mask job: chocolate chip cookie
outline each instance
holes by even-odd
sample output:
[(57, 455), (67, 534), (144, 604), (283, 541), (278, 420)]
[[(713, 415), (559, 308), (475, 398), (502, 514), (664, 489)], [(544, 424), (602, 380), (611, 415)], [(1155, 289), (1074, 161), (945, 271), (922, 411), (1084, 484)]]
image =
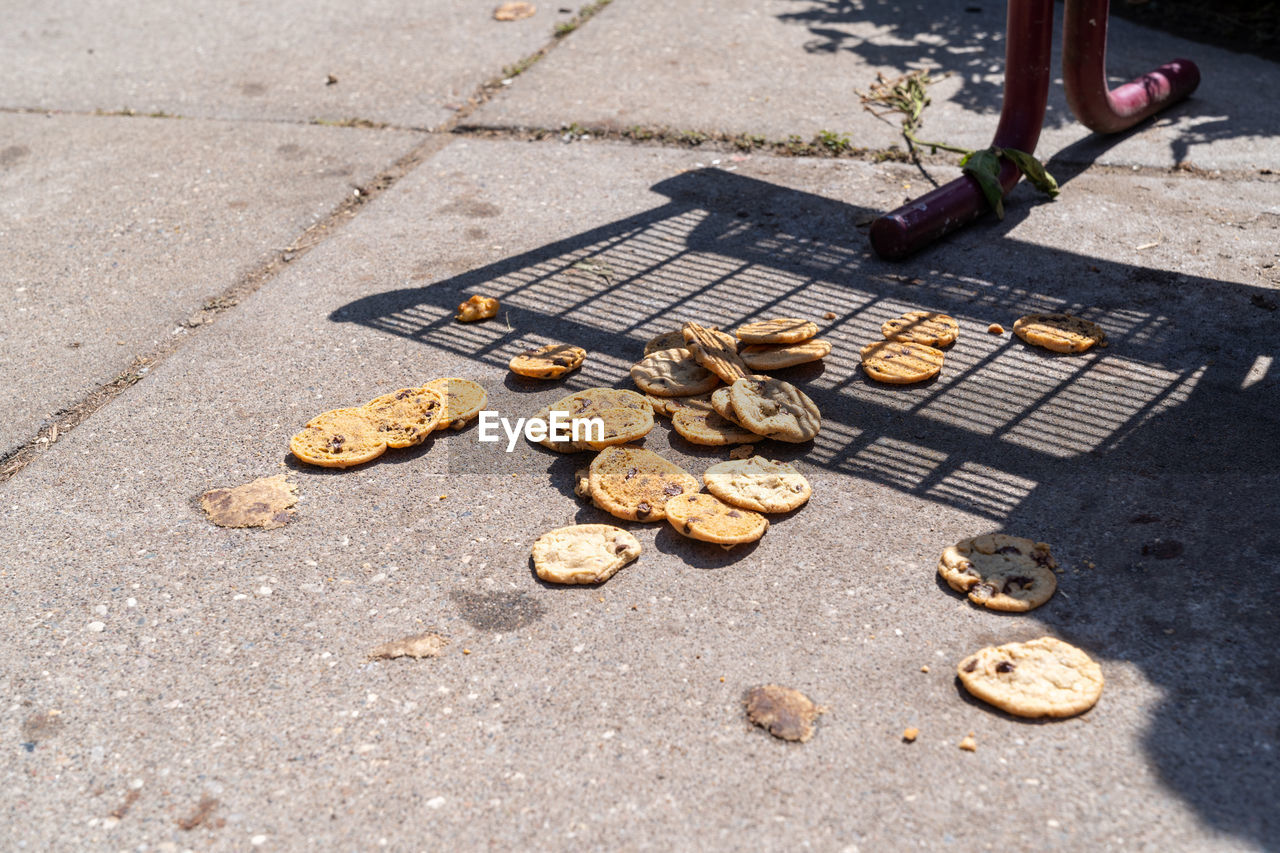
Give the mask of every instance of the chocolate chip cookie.
[(959, 327), (957, 321), (949, 315), (934, 312), (920, 311), (910, 311), (898, 318), (886, 321), (881, 328), (882, 333), (885, 338), (892, 341), (917, 343), (933, 347), (946, 347), (954, 343), (957, 338)]
[(1031, 718), (1072, 716), (1088, 710), (1099, 700), (1104, 684), (1101, 668), (1082, 650), (1051, 637), (1044, 637), (1031, 641), (984, 648), (962, 660), (957, 667), (957, 674), (964, 687), (973, 695), (1013, 715)]
[(812, 322), (796, 318), (776, 318), (768, 320), (752, 322), (739, 327), (734, 331), (737, 338), (746, 344), (793, 344), (808, 340), (818, 334), (818, 326)]
[(387, 448), (385, 436), (363, 407), (332, 410), (318, 415), (290, 439), (290, 451), (301, 461), (318, 466), (344, 468), (368, 462), (382, 455)]
[(822, 418), (817, 407), (810, 398), (793, 385), (782, 380), (768, 377), (754, 376), (738, 380), (731, 386), (730, 400), (740, 423), (755, 433), (786, 442), (799, 443), (811, 440), (819, 433)]
[(581, 366), (587, 354), (581, 347), (561, 344), (553, 344), (525, 351), (513, 357), (509, 363), (509, 368), (513, 373), (530, 378), (543, 379), (556, 379)]
[(756, 541), (762, 537), (768, 528), (769, 522), (764, 516), (756, 512), (728, 504), (711, 494), (694, 493), (676, 497), (668, 501), (666, 507), (667, 520), (676, 531), (686, 537), (728, 546)]
[(806, 478), (792, 465), (757, 456), (746, 459), (721, 462), (710, 466), (704, 473), (703, 479), (708, 491), (726, 503), (763, 513), (781, 513), (793, 510), (804, 504), (811, 497), (812, 489)]
[(1106, 338), (1105, 331), (1097, 324), (1079, 317), (1064, 313), (1041, 313), (1022, 316), (1014, 323), (1013, 332), (1027, 343), (1061, 353), (1077, 353), (1086, 351), (1096, 345), (1105, 345)]
[(604, 450), (592, 461), (589, 471), (590, 494), (596, 505), (618, 518), (636, 521), (657, 521), (666, 517), (666, 505), (672, 498), (697, 491), (699, 487), (698, 481), (689, 473), (653, 452), (642, 448), (611, 447)]
[(622, 567), (637, 558), (641, 552), (641, 545), (631, 533), (615, 526), (604, 524), (585, 524), (559, 528), (542, 535), (532, 547), (532, 558), (537, 576), (547, 582), (565, 584), (593, 584), (605, 582)]
[(1029, 539), (1001, 534), (990, 534), (963, 540), (945, 549), (938, 564), (938, 572), (952, 589), (967, 594), (971, 601), (991, 609), (1008, 612), (1025, 612), (1041, 605), (1055, 593), (1057, 582), (1053, 569), (1056, 565), (1048, 544)]
[(719, 378), (696, 361), (688, 349), (681, 347), (654, 352), (633, 365), (630, 371), (631, 378), (639, 388), (649, 394), (659, 397), (670, 397), (689, 396), (708, 392), (720, 384)]

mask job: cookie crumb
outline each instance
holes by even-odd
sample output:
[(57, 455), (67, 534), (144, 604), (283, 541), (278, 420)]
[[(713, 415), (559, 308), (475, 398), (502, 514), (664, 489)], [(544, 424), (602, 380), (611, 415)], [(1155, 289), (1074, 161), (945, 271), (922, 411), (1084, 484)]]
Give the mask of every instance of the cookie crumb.
[(977, 743), (971, 730), (958, 744), (958, 745), (961, 750), (972, 752), (976, 752), (977, 748)]
[(909, 727), (903, 731), (902, 736), (903, 741), (910, 743), (915, 741), (917, 738), (919, 733), (917, 728), (913, 727)]
[(464, 648), (461, 652), (465, 655), (470, 655), (472, 651), (468, 648)]
[(993, 323), (988, 326), (987, 332), (994, 335), (1002, 335), (1005, 331), (1004, 327), (998, 323)]
[(930, 669), (928, 665), (922, 665), (920, 668), (920, 672), (925, 673), (929, 673)]
[(829, 312), (824, 313), (823, 318), (825, 320), (832, 320), (836, 319), (837, 315), (833, 312), (827, 311)]
[(380, 659), (392, 659), (400, 657), (411, 657), (417, 659), (438, 657), (449, 642), (446, 638), (438, 634), (428, 632), (385, 643), (377, 647), (369, 653), (369, 658), (373, 660)]

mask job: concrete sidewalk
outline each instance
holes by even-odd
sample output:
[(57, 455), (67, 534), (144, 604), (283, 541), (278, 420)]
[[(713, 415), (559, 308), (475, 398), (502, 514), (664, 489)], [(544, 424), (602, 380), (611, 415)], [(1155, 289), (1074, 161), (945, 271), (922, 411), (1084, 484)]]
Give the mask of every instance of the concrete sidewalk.
[[(879, 262), (865, 241), (868, 220), (957, 171), (940, 156), (920, 167), (863, 157), (811, 158), (615, 138), (631, 127), (782, 139), (833, 130), (872, 150), (896, 143), (893, 128), (864, 112), (850, 89), (930, 61), (955, 74), (936, 87), (925, 131), (985, 146), (998, 109), (1000, 9), (949, 1), (925, 12), (833, 3), (619, 0), (579, 17), (547, 6), (523, 22), (494, 22), (491, 7), (378, 3), (358, 15), (285, 3), (224, 15), (198, 7), (164, 16), (68, 3), (21, 12), (0, 43), (0, 236), (7, 252), (0, 362), (6, 388), (0, 516), (2, 730), (9, 745), (0, 810), (19, 849), (1062, 849), (1272, 850), (1280, 837), (1280, 658), (1274, 643), (1280, 576), (1277, 339), (1280, 321), (1280, 114), (1224, 81), (1275, 77), (1275, 65), (1115, 23), (1116, 74), (1126, 77), (1173, 56), (1205, 57), (1198, 96), (1116, 141), (1086, 135), (1055, 100), (1042, 148), (1064, 189), (1053, 203), (1020, 186), (1002, 222), (988, 220), (902, 264)], [(645, 552), (601, 588), (557, 589), (536, 581), (527, 555), (539, 534), (566, 523), (614, 520), (573, 498), (573, 470), (588, 458), (478, 444), (473, 428), (345, 472), (306, 467), (287, 454), (288, 438), (313, 414), (442, 375), (479, 380), (502, 415), (527, 415), (574, 387), (621, 386), (648, 337), (689, 318), (727, 326), (775, 314), (813, 317), (834, 349), (825, 364), (788, 373), (823, 409), (823, 431), (811, 445), (760, 445), (804, 470), (815, 496), (754, 545), (727, 552), (678, 537), (665, 525), (629, 524)], [(954, 681), (955, 662), (978, 647), (1050, 634), (1082, 647), (1104, 667), (1106, 692), (1085, 716), (1042, 724), (1012, 718), (970, 698)], [(936, 581), (937, 554), (960, 538), (993, 530), (1048, 540), (1064, 569), (1056, 598), (1028, 615), (978, 610)], [(938, 380), (896, 389), (866, 381), (856, 354), (885, 320), (913, 307), (950, 312), (962, 328)], [(300, 490), (296, 520), (272, 531), (214, 528), (197, 506), (203, 491), (285, 471)], [(1035, 310), (1079, 312), (1107, 328), (1109, 348), (1054, 358), (984, 329)], [(765, 682), (797, 687), (828, 708), (811, 743), (786, 745), (745, 722), (742, 695)], [(514, 380), (505, 364), (520, 349), (551, 340), (589, 349), (583, 370), (549, 387)], [(451, 639), (439, 659), (368, 661), (377, 644), (428, 629)], [(725, 452), (688, 444), (659, 424), (644, 443), (698, 475)], [(452, 322), (453, 307), (473, 291), (499, 297), (500, 317), (471, 327)], [(977, 753), (955, 747), (973, 731)]]

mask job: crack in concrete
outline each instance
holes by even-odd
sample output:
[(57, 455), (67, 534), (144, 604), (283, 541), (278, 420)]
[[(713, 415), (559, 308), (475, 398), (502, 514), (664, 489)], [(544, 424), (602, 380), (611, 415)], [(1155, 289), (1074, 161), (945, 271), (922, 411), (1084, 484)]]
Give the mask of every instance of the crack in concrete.
[[(453, 117), (432, 130), (396, 127), (352, 118), (341, 122), (291, 121), (279, 123), (358, 127), (425, 132), (429, 137), (355, 190), (322, 219), (299, 234), (288, 247), (277, 251), (218, 295), (206, 301), (198, 311), (176, 325), (189, 330), (204, 328), (273, 279), (283, 267), (304, 255), (357, 215), (361, 208), (386, 191), (425, 160), (448, 144), (458, 123), (503, 88), (509, 74), (480, 83), (475, 92)], [(60, 410), (44, 421), (32, 438), (0, 454), (0, 484), (8, 481), (56, 442), (149, 373), (151, 369), (178, 351), (193, 335), (169, 335), (162, 343), (141, 355), (135, 355), (130, 365), (113, 379), (92, 389), (76, 402)], [(559, 25), (543, 47), (520, 61), (520, 71), (530, 66), (606, 7), (613, 0), (599, 0), (581, 9), (569, 22)], [(0, 113), (183, 119), (170, 113), (144, 114), (128, 109), (111, 111), (95, 110), (82, 112), (16, 107), (0, 107)]]

